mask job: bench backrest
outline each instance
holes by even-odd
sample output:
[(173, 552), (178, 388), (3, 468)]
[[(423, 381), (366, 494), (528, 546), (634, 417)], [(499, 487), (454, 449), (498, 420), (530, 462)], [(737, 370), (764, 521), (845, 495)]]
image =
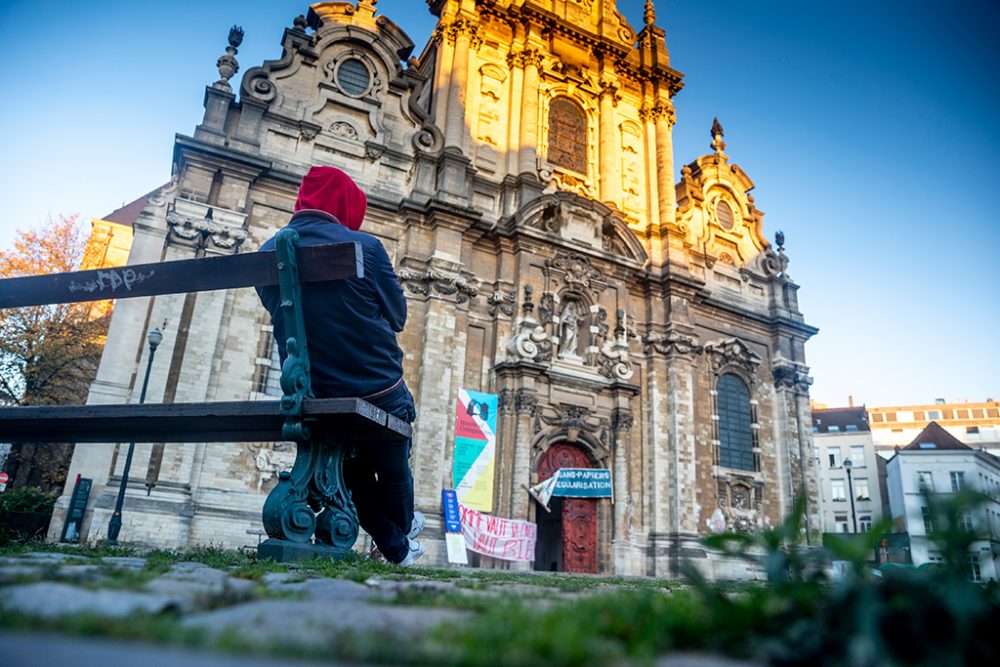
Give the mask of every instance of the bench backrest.
[[(244, 287), (279, 285), (279, 270), (276, 252), (271, 251), (210, 258), (182, 260), (67, 273), (33, 276), (0, 280), (0, 309), (19, 307), (206, 291)], [(351, 242), (298, 248), (298, 282), (308, 283), (364, 276), (362, 250), (359, 244)]]

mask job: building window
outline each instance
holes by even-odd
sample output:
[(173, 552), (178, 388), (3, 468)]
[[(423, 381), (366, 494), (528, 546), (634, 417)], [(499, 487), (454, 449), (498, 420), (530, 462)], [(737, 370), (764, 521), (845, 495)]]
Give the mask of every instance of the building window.
[(928, 419), (931, 420), (939, 420), (941, 419), (941, 415), (940, 411), (936, 410), (933, 410), (928, 412)]
[(832, 469), (841, 468), (841, 451), (839, 447), (832, 447), (828, 449), (828, 457), (829, 467)]
[(966, 434), (979, 434), (979, 427), (977, 426), (967, 426), (965, 430)]
[(831, 481), (831, 499), (834, 501), (847, 501), (846, 487), (843, 479), (835, 479)]
[(840, 427), (837, 425), (830, 425), (828, 428), (828, 432), (832, 432), (831, 433), (840, 431)]
[(728, 373), (720, 376), (717, 385), (717, 406), (719, 445), (719, 466), (745, 470), (755, 470), (754, 463), (751, 422), (751, 406), (748, 388), (740, 378), (732, 374)]
[(930, 510), (928, 506), (922, 506), (921, 509), (922, 516), (925, 534), (928, 535), (932, 534), (934, 531), (933, 523)]
[(871, 532), (872, 526), (872, 519), (871, 515), (859, 515), (858, 522), (859, 532)]
[(864, 446), (852, 446), (850, 449), (851, 460), (854, 468), (866, 467), (865, 452)]
[(961, 490), (965, 486), (964, 477), (964, 471), (952, 471), (950, 474), (951, 488), (952, 492), (957, 492)]
[(281, 364), (277, 345), (273, 335), (273, 328), (269, 325), (262, 325), (257, 354), (254, 376), (251, 390), (257, 394), (269, 396), (282, 396), (280, 384)]
[(716, 208), (716, 214), (719, 225), (725, 230), (728, 231), (732, 230), (734, 226), (734, 217), (732, 209), (726, 201), (720, 199), (717, 203)]
[(917, 471), (917, 477), (918, 489), (922, 491), (934, 492), (933, 478), (932, 473), (928, 471)]
[(959, 525), (962, 530), (969, 533), (974, 532), (974, 528), (971, 513), (967, 512), (962, 512), (959, 516)]
[(853, 481), (853, 483), (856, 500), (870, 500), (870, 494), (868, 480), (867, 478), (860, 478)]
[(835, 524), (837, 533), (848, 533), (848, 522), (846, 514), (835, 514)]
[(848, 432), (852, 432), (857, 431), (859, 430), (857, 425), (855, 424), (846, 424), (844, 430)]
[(885, 413), (885, 418), (887, 422), (896, 422), (897, 420), (897, 416), (895, 412), (888, 412), (890, 413)]
[(974, 555), (968, 555), (969, 573), (969, 580), (975, 582), (982, 582), (982, 576), (981, 569), (978, 557)]
[(881, 413), (874, 413), (870, 416), (872, 416), (872, 421), (877, 422), (883, 422), (884, 420), (884, 415)]
[(575, 103), (567, 98), (559, 97), (552, 101), (549, 110), (549, 132), (548, 161), (552, 164), (583, 174), (587, 172), (587, 128), (586, 117), (582, 109)]
[(345, 94), (356, 97), (360, 97), (368, 91), (371, 81), (371, 75), (366, 65), (359, 58), (350, 58), (341, 63), (337, 70), (336, 79), (340, 88)]

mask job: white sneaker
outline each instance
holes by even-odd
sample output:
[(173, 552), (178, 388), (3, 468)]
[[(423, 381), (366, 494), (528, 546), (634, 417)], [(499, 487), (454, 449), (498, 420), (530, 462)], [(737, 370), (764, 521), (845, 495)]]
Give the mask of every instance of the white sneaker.
[(415, 561), (425, 553), (425, 550), (421, 543), (415, 540), (409, 539), (409, 551), (405, 558), (398, 564), (401, 567), (409, 567), (413, 565)]
[(406, 536), (413, 541), (422, 531), (426, 523), (426, 519), (422, 512), (418, 511), (414, 511), (410, 532)]

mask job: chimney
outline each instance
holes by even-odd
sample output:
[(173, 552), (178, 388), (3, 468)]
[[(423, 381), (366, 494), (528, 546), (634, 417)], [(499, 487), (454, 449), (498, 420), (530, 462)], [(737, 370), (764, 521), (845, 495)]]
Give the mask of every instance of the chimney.
[(853, 408), (854, 406), (854, 402), (853, 395), (849, 395), (849, 407)]

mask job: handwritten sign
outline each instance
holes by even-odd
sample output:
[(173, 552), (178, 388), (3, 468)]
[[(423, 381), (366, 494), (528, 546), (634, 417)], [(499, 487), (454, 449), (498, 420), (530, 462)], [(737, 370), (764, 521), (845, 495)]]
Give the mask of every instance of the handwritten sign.
[(504, 560), (534, 562), (537, 537), (537, 525), (531, 522), (500, 518), (484, 514), (460, 504), (461, 526), (467, 548), (477, 553)]
[(89, 293), (107, 291), (115, 292), (124, 287), (126, 291), (131, 291), (133, 285), (144, 282), (154, 275), (155, 271), (151, 270), (147, 273), (141, 273), (129, 268), (120, 270), (116, 269), (102, 270), (97, 271), (96, 279), (80, 282), (71, 282), (69, 286), (70, 292), (85, 292)]

